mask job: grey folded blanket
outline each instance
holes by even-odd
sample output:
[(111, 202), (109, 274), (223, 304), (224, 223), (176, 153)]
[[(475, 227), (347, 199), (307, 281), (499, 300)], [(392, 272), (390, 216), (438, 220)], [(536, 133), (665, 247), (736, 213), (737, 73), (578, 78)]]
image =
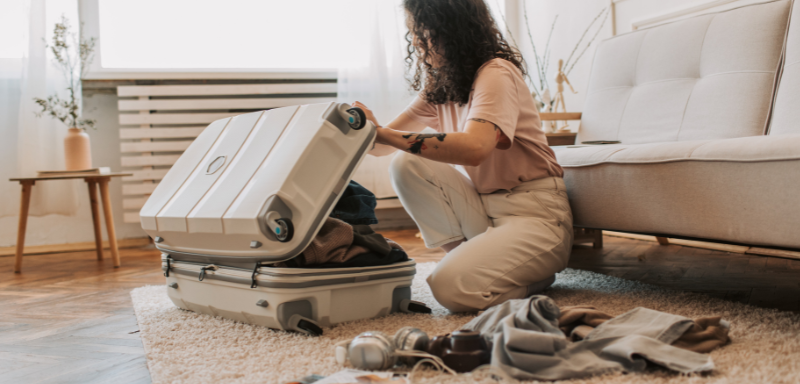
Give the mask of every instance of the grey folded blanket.
[(558, 319), (562, 313), (551, 298), (536, 295), (526, 299), (512, 300), (491, 308), (466, 324), (463, 328), (479, 331), (492, 346), (492, 364), (516, 379), (525, 380), (552, 380), (573, 379), (614, 372), (642, 372), (649, 362), (680, 373), (707, 372), (715, 367), (709, 356), (670, 345), (695, 325), (691, 319), (644, 308), (637, 308), (613, 319), (605, 321), (594, 329), (581, 341), (571, 343), (560, 329)]

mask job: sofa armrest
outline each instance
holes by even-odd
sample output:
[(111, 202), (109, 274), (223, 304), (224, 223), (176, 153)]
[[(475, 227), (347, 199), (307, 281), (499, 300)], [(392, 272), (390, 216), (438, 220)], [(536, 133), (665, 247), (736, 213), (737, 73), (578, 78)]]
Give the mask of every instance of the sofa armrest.
[(539, 114), (542, 121), (553, 121), (580, 120), (582, 116), (582, 112), (562, 112), (548, 113), (544, 112)]

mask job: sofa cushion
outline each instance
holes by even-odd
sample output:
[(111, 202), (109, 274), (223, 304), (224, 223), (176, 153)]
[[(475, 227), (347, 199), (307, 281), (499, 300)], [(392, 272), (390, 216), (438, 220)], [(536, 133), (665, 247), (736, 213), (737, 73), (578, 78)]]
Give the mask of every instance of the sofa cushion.
[(625, 144), (728, 138), (760, 135), (764, 134), (789, 14), (790, 0), (779, 0), (696, 17), (614, 37), (601, 43), (595, 54), (578, 140), (618, 140)]
[(739, 163), (750, 162), (763, 162), (787, 160), (800, 160), (800, 135), (788, 135), (780, 138), (769, 136), (746, 137), (718, 140), (699, 140), (628, 145), (602, 145), (555, 147), (558, 162), (564, 168), (584, 167), (602, 164), (646, 164), (687, 161), (706, 161)]
[(792, 135), (753, 137), (630, 145), (606, 145), (577, 148), (555, 147), (558, 160), (566, 172), (564, 177), (576, 226), (650, 234), (715, 240), (723, 242), (800, 249), (800, 237), (795, 233), (800, 221), (800, 205), (794, 192), (800, 188), (800, 134)]
[(790, 24), (785, 47), (784, 63), (781, 72), (781, 78), (778, 84), (776, 97), (769, 134), (773, 135), (796, 134), (800, 133), (800, 5), (794, 4), (791, 14)]

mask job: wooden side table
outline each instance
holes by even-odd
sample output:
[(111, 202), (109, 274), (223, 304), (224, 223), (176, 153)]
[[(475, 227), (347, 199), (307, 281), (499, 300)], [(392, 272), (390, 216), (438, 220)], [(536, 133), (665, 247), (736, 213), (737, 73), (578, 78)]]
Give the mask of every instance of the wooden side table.
[[(577, 133), (571, 132), (557, 132), (555, 133), (546, 133), (549, 146), (574, 145), (575, 143)], [(579, 112), (567, 112), (563, 113), (559, 112), (548, 113), (540, 113), (540, 119), (543, 121), (559, 121), (580, 120), (583, 114)]]
[(17, 181), (21, 184), (22, 189), (15, 260), (15, 273), (21, 273), (22, 260), (31, 193), (36, 181), (74, 179), (84, 179), (88, 185), (93, 222), (97, 257), (99, 261), (103, 259), (101, 229), (97, 187), (99, 187), (107, 229), (110, 249), (114, 267), (118, 268), (120, 264), (119, 254), (108, 187), (109, 180), (114, 177), (131, 176), (131, 173), (110, 173), (106, 174), (80, 174), (11, 178), (10, 181)]
[(571, 132), (556, 132), (554, 133), (546, 133), (546, 136), (549, 146), (555, 146), (574, 145), (576, 139), (577, 133)]

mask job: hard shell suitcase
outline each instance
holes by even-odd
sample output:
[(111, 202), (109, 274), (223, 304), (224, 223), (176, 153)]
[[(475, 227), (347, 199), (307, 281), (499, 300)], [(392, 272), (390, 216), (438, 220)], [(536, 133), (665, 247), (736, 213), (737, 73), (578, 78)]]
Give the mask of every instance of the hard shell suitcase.
[(141, 224), (162, 252), (162, 264), (171, 300), (180, 308), (273, 328), (320, 334), (322, 326), (401, 311), (430, 312), (424, 305), (412, 301), (410, 287), (415, 271), (414, 260), (381, 267), (353, 268), (274, 268), (266, 265), (291, 259), (301, 254), (314, 238), (348, 184), (356, 168), (366, 155), (375, 138), (376, 130), (360, 109), (336, 102), (279, 108), (222, 119), (211, 123), (181, 156), (153, 192), (140, 212)]

